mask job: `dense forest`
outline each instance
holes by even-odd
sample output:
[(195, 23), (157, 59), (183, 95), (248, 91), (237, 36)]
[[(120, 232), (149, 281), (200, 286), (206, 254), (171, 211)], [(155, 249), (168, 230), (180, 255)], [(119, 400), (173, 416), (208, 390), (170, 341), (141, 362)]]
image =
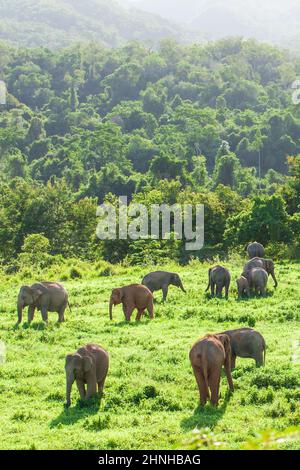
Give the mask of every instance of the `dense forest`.
[(6, 83), (8, 93), (6, 105), (1, 105), (0, 122), (0, 257), (9, 270), (26, 251), (48, 250), (49, 256), (81, 257), (91, 259), (101, 256), (113, 262), (126, 259), (130, 263), (161, 260), (162, 256), (185, 261), (192, 254), (183, 251), (183, 242), (174, 240), (157, 242), (152, 240), (101, 242), (95, 236), (97, 204), (107, 200), (114, 203), (118, 195), (126, 195), (130, 200), (149, 203), (199, 202), (205, 204), (205, 249), (193, 256), (207, 256), (217, 248), (219, 254), (231, 247), (241, 247), (254, 237), (269, 245), (281, 243), (293, 256), (299, 248), (300, 208), (300, 106), (293, 104), (291, 84), (300, 74), (300, 62), (289, 56), (286, 51), (250, 40), (227, 39), (205, 45), (182, 46), (170, 40), (163, 40), (156, 51), (134, 42), (113, 50), (95, 44), (83, 45), (55, 51), (44, 48), (16, 48), (3, 42), (0, 47), (0, 79)]

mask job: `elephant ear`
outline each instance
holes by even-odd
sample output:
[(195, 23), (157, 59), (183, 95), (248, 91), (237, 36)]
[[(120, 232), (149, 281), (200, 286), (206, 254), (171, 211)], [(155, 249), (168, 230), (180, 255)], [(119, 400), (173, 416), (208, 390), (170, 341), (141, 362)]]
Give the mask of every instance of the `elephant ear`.
[(231, 352), (231, 345), (229, 336), (225, 334), (221, 334), (220, 336), (219, 334), (219, 339), (222, 343), (224, 347), (225, 351), (225, 353), (226, 357), (230, 356)]
[(114, 289), (113, 294), (118, 300), (118, 302), (121, 302), (124, 296), (123, 290), (120, 288), (116, 289)]
[(84, 356), (83, 359), (83, 368), (85, 373), (90, 372), (93, 368), (93, 363), (92, 359), (88, 356)]

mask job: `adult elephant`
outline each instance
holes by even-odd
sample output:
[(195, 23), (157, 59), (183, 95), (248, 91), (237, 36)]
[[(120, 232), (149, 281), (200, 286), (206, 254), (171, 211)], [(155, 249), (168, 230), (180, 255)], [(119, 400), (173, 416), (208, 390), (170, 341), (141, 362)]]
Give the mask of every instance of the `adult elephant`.
[(262, 244), (259, 243), (255, 241), (255, 242), (250, 243), (247, 248), (247, 252), (249, 256), (250, 259), (252, 259), (256, 257), (263, 258), (264, 258), (265, 254), (265, 250)]
[(243, 271), (242, 276), (246, 277), (249, 281), (249, 274), (252, 269), (257, 268), (262, 268), (269, 274), (267, 275), (271, 275), (274, 281), (274, 287), (277, 288), (278, 284), (275, 274), (275, 269), (273, 260), (263, 258), (255, 257), (246, 263)]
[(251, 358), (255, 360), (257, 366), (262, 366), (265, 364), (266, 344), (265, 340), (261, 334), (253, 329), (244, 327), (237, 329), (224, 331), (222, 334), (226, 334), (230, 339), (231, 347), (231, 368), (234, 369), (236, 362), (236, 357)]
[(74, 381), (76, 380), (77, 387), (82, 400), (87, 400), (97, 393), (97, 385), (98, 387), (98, 392), (102, 394), (109, 366), (109, 355), (102, 347), (95, 344), (88, 344), (80, 348), (73, 354), (66, 355), (65, 369), (66, 373), (66, 405), (68, 408), (71, 404), (71, 392)]
[(42, 282), (40, 283), (36, 283), (30, 286), (22, 286), (19, 292), (17, 303), (18, 317), (18, 323), (20, 324), (22, 320), (23, 309), (28, 306), (28, 323), (32, 322), (36, 308), (41, 311), (42, 319), (46, 322), (48, 322), (48, 312), (58, 312), (58, 322), (65, 322), (64, 312), (68, 304), (68, 294), (64, 287), (60, 284), (55, 282)]
[(148, 274), (143, 278), (142, 283), (144, 285), (153, 293), (154, 291), (161, 290), (163, 291), (163, 301), (165, 301), (167, 297), (168, 293), (168, 289), (170, 285), (175, 286), (179, 288), (184, 292), (186, 292), (181, 279), (177, 273), (161, 271), (157, 271)]
[[(233, 392), (234, 388), (231, 373), (231, 351), (230, 338), (225, 334), (218, 334), (216, 335), (208, 335), (196, 342), (190, 352), (189, 356), (199, 390), (201, 406), (204, 406), (208, 398), (210, 397), (211, 404), (217, 407), (219, 398), (219, 391), (222, 367), (224, 366), (227, 379), (230, 388)], [(210, 396), (209, 389), (211, 393)]]

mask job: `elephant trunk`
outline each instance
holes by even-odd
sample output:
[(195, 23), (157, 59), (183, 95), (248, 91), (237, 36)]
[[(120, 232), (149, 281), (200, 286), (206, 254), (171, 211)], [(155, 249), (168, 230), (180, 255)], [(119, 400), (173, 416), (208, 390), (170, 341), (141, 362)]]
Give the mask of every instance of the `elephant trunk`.
[(109, 312), (110, 320), (114, 319), (113, 318), (112, 311), (113, 305), (113, 301), (110, 301), (109, 308)]
[(66, 393), (66, 406), (69, 407), (70, 407), (71, 403), (71, 394), (72, 386), (75, 380), (75, 379), (73, 371), (72, 373), (67, 373)]
[(278, 284), (278, 282), (275, 275), (274, 271), (270, 273), (272, 274), (271, 275), (274, 281), (274, 287), (277, 288)]
[(183, 284), (181, 280), (179, 286), (181, 290), (185, 293), (186, 293), (186, 291), (183, 285)]
[(18, 301), (17, 305), (18, 319), (18, 323), (21, 323), (22, 322), (22, 318), (23, 308), (24, 306), (22, 302), (20, 301)]

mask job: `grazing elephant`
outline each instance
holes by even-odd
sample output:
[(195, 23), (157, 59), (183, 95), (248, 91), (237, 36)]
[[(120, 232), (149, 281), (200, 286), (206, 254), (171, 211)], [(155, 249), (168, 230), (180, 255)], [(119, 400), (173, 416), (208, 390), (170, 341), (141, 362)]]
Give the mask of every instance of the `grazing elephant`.
[(42, 318), (45, 322), (48, 322), (48, 312), (58, 312), (58, 322), (65, 322), (64, 312), (68, 304), (68, 294), (64, 287), (58, 283), (52, 282), (40, 282), (42, 283), (37, 283), (30, 286), (22, 286), (19, 292), (17, 304), (18, 316), (18, 323), (22, 323), (22, 313), (24, 307), (28, 306), (28, 322), (30, 323), (34, 317), (35, 309), (41, 310)]
[(171, 272), (158, 271), (150, 273), (143, 278), (142, 283), (144, 285), (153, 293), (154, 291), (161, 290), (163, 291), (163, 301), (165, 301), (167, 297), (168, 293), (168, 289), (170, 285), (175, 286), (179, 288), (184, 292), (186, 292), (183, 286), (183, 284), (179, 275)]
[[(213, 406), (218, 406), (219, 392), (222, 366), (224, 365), (224, 367), (230, 389), (232, 392), (234, 389), (231, 373), (231, 349), (229, 337), (225, 334), (221, 334), (217, 335), (208, 335), (196, 342), (190, 352), (189, 356), (200, 394), (200, 402), (203, 407), (209, 398)], [(209, 388), (212, 396), (210, 398)]]
[(237, 279), (237, 280), (238, 298), (241, 299), (243, 295), (246, 295), (248, 297), (250, 297), (250, 290), (249, 283), (247, 278), (243, 276)]
[(221, 297), (223, 288), (225, 287), (225, 295), (227, 299), (228, 297), (229, 290), (231, 279), (230, 272), (225, 268), (221, 266), (216, 266), (209, 269), (208, 273), (209, 281), (206, 292), (211, 288), (211, 295), (214, 296), (215, 294), (215, 286), (216, 288), (216, 295)]
[(248, 278), (250, 290), (254, 290), (256, 294), (259, 294), (264, 296), (266, 295), (266, 291), (268, 279), (268, 273), (262, 268), (252, 268), (248, 274)]
[(246, 263), (244, 267), (243, 273), (242, 275), (248, 278), (249, 271), (254, 268), (262, 268), (269, 274), (267, 275), (271, 275), (274, 281), (274, 287), (277, 288), (278, 284), (275, 274), (274, 262), (270, 259), (261, 258), (255, 257)]
[(236, 357), (249, 358), (253, 358), (256, 362), (256, 366), (261, 366), (265, 364), (265, 357), (266, 345), (265, 341), (263, 337), (260, 333), (256, 331), (251, 328), (241, 328), (239, 329), (231, 330), (221, 333), (229, 336), (231, 344), (231, 368), (235, 369)]
[(247, 252), (249, 256), (250, 259), (252, 259), (255, 257), (264, 258), (265, 254), (265, 250), (262, 244), (261, 244), (257, 242), (252, 242), (254, 243), (250, 243), (247, 248)]
[[(66, 405), (68, 408), (71, 404), (71, 391), (73, 383), (76, 380), (77, 387), (82, 400), (86, 400), (97, 394), (97, 384), (98, 386), (98, 392), (102, 394), (109, 366), (109, 355), (103, 348), (95, 344), (89, 344), (77, 350), (74, 354), (66, 355), (65, 369), (66, 373)], [(87, 390), (85, 389), (85, 385), (87, 385)]]
[(123, 304), (123, 310), (126, 320), (126, 321), (130, 321), (132, 313), (136, 308), (138, 311), (136, 321), (140, 321), (141, 318), (145, 310), (147, 309), (149, 313), (150, 319), (154, 319), (153, 295), (151, 291), (144, 285), (135, 284), (127, 286), (121, 288), (113, 289), (110, 300), (109, 309), (110, 318), (112, 321), (112, 307), (121, 303)]

